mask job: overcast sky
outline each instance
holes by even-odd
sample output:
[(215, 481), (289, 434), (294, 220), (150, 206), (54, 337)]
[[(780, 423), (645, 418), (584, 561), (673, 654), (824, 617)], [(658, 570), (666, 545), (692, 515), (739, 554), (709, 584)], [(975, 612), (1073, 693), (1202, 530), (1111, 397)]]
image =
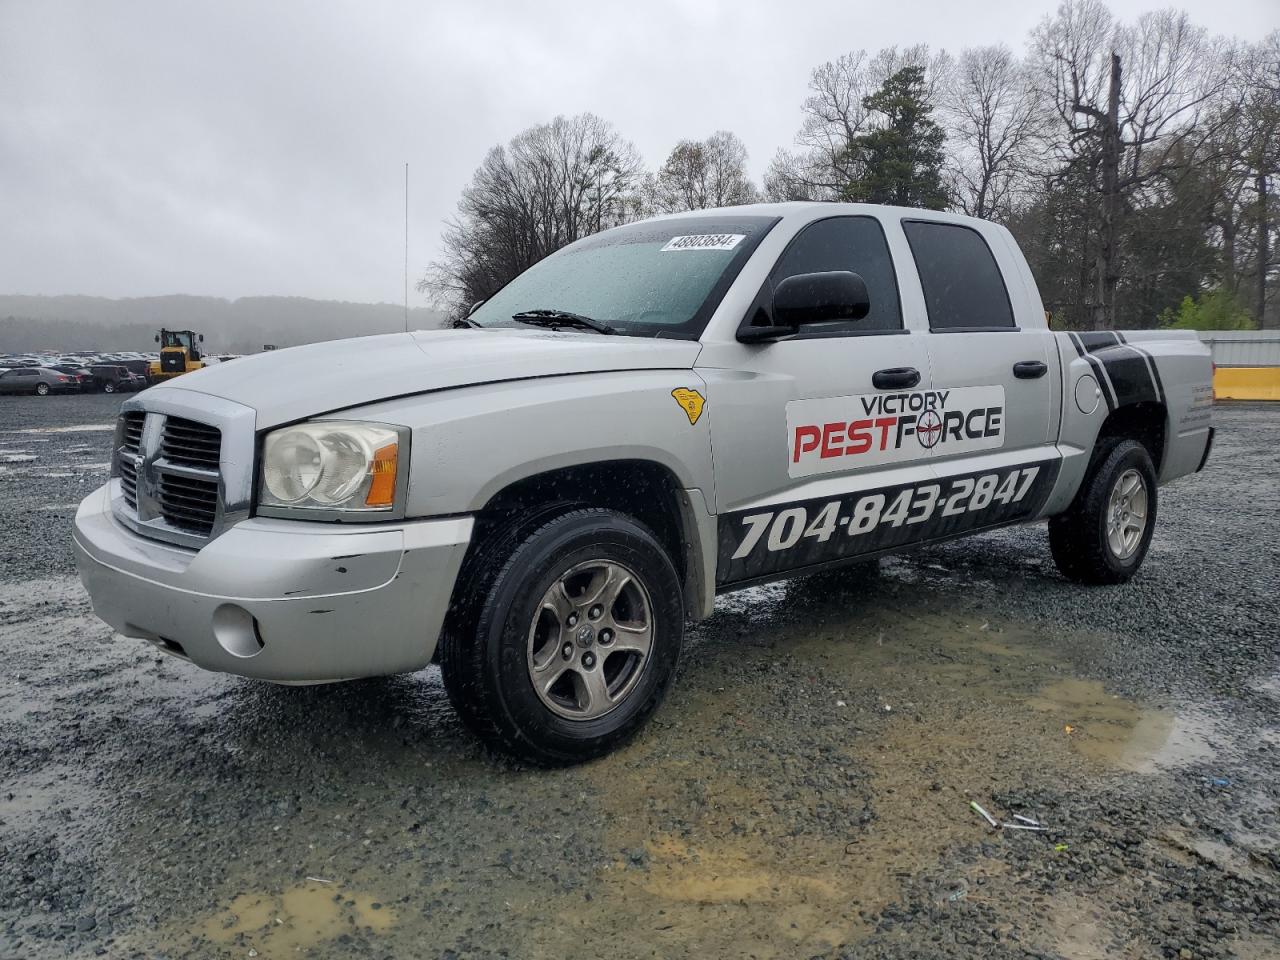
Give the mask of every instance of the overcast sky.
[[(631, 0), (627, 2), (321, 2), (0, 0), (0, 293), (287, 295), (399, 303), (403, 289), (403, 163), (410, 163), (410, 273), (415, 280), (437, 249), (441, 226), (487, 148), (559, 113), (594, 112), (614, 123), (656, 167), (676, 141), (728, 128), (744, 139), (757, 179), (778, 147), (792, 142), (812, 67), (852, 49), (923, 43), (950, 49), (1002, 41), (1021, 52), (1029, 30), (1055, 5), (1051, 0), (772, 0)], [(1253, 40), (1280, 25), (1278, 0), (1189, 0), (1181, 5), (1209, 30)], [(1112, 11), (1125, 20), (1157, 5), (1143, 0), (1111, 0)]]

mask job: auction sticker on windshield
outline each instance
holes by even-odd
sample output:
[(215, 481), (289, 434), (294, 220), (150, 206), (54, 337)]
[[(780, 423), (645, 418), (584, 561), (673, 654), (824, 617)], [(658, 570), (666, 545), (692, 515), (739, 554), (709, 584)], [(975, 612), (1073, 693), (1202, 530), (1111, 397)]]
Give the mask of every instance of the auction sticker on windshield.
[(788, 471), (791, 478), (858, 469), (864, 466), (912, 460), (930, 456), (935, 452), (948, 454), (998, 448), (1004, 445), (1004, 386), (992, 385), (934, 390), (920, 390), (792, 401), (787, 404)]
[(712, 235), (687, 235), (675, 236), (662, 247), (660, 252), (677, 252), (691, 250), (733, 250), (741, 241), (745, 239), (745, 235), (737, 234), (716, 234)]

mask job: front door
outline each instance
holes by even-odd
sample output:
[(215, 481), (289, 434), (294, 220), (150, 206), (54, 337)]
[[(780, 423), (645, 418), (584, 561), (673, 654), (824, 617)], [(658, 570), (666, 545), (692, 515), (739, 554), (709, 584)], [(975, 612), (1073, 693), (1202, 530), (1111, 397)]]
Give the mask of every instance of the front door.
[(804, 325), (798, 335), (767, 344), (710, 343), (697, 361), (712, 398), (711, 428), (719, 528), (718, 586), (765, 579), (910, 542), (919, 533), (917, 489), (931, 487), (930, 456), (914, 430), (930, 403), (927, 333), (905, 326), (893, 263), (880, 221), (868, 216), (838, 216), (814, 222), (801, 231), (782, 254), (751, 311), (771, 311), (773, 286), (790, 275), (835, 270), (854, 271), (865, 280), (872, 309), (863, 320)]

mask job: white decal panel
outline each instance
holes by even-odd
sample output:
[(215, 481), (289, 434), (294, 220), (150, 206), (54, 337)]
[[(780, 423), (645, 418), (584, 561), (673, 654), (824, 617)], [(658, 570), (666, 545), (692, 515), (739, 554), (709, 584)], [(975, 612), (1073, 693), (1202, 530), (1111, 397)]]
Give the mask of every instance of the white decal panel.
[(713, 235), (685, 235), (673, 237), (662, 247), (660, 252), (678, 252), (694, 250), (717, 250), (724, 251), (733, 250), (741, 241), (745, 239), (745, 235), (733, 234), (717, 234)]
[(795, 478), (926, 458), (934, 454), (953, 454), (1003, 447), (1005, 438), (1004, 386), (989, 385), (935, 390), (919, 390), (791, 401), (787, 405), (788, 474)]

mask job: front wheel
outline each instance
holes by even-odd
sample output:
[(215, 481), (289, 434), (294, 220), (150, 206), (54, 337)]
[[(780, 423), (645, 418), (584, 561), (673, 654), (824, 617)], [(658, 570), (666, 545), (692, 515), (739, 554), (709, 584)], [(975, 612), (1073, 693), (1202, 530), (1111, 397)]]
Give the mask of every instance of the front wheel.
[(1117, 584), (1129, 580), (1142, 564), (1148, 550), (1156, 521), (1158, 500), (1155, 470), (1147, 449), (1134, 440), (1113, 441), (1102, 451), (1071, 508), (1049, 522), (1050, 547), (1056, 564), (1066, 578), (1088, 584)]
[(441, 668), (447, 692), (460, 716), (489, 745), (522, 760), (549, 766), (583, 761), (605, 754), (632, 737), (657, 708), (673, 678), (683, 639), (683, 604), (679, 579), (667, 552), (647, 528), (624, 514), (602, 509), (577, 509), (537, 524), (534, 530), (510, 530), (479, 550), (483, 561), (471, 565), (478, 578), (441, 640)]

